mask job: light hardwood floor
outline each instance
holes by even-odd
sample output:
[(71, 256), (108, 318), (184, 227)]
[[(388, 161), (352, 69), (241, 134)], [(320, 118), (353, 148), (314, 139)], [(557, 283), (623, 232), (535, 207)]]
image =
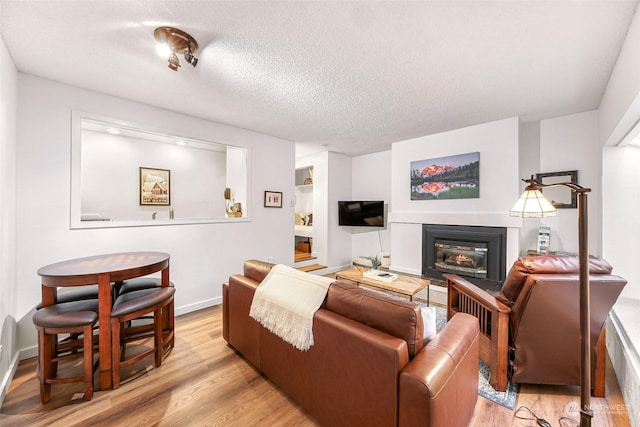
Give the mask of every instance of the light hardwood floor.
[[(0, 416), (0, 426), (154, 426), (316, 426), (315, 421), (225, 343), (222, 337), (222, 309), (218, 306), (176, 317), (176, 347), (165, 359), (160, 368), (153, 368), (152, 358), (143, 361), (122, 375), (136, 376), (116, 390), (95, 391), (93, 401), (85, 402), (82, 398), (82, 384), (53, 385), (51, 403), (40, 405), (38, 382), (35, 373), (36, 359), (30, 359), (21, 362), (2, 406)], [(565, 407), (571, 402), (579, 402), (579, 389), (575, 387), (523, 386), (519, 393), (516, 408), (524, 404), (557, 427), (561, 416), (566, 416)], [(607, 375), (607, 398), (591, 399), (595, 411), (594, 426), (630, 426), (628, 415), (613, 373), (609, 368)], [(514, 412), (480, 397), (470, 426), (536, 426), (535, 422), (514, 419)], [(563, 422), (562, 426), (572, 426), (578, 423)]]

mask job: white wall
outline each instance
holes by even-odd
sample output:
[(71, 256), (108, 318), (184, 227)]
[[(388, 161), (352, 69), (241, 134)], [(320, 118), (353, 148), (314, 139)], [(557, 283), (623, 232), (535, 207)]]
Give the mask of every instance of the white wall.
[[(604, 148), (603, 153), (604, 172), (603, 177), (603, 188), (608, 190), (603, 195), (603, 214), (604, 232), (607, 238), (603, 242), (603, 252), (608, 260), (612, 259), (616, 260), (614, 264), (615, 273), (627, 279), (630, 284), (640, 284), (640, 271), (638, 267), (637, 250), (633, 247), (640, 239), (640, 199), (637, 186), (640, 181), (640, 148), (631, 146), (621, 148)], [(622, 297), (640, 299), (640, 286), (628, 286), (623, 290)]]
[[(519, 164), (520, 178), (523, 179), (533, 176), (541, 171), (540, 166), (540, 121), (525, 123), (520, 123), (519, 148)], [(520, 246), (519, 255), (526, 256), (528, 249), (537, 249), (538, 236), (541, 223), (540, 219), (534, 218), (528, 218), (522, 222), (522, 227), (520, 230)], [(520, 192), (524, 191), (526, 183), (520, 181)]]
[[(157, 220), (169, 218), (169, 208), (173, 209), (175, 218), (204, 218), (209, 217), (220, 218), (225, 216), (225, 201), (222, 195), (227, 185), (226, 174), (226, 151), (214, 151), (188, 147), (119, 135), (113, 135), (84, 129), (82, 133), (81, 165), (81, 208), (82, 214), (97, 214), (112, 221), (131, 220), (150, 220), (155, 211)], [(139, 167), (157, 168), (170, 170), (170, 206), (144, 206), (139, 204)]]
[(328, 152), (328, 188), (329, 192), (327, 201), (328, 241), (327, 265), (336, 268), (343, 268), (351, 264), (352, 260), (351, 253), (352, 251), (351, 246), (352, 242), (350, 233), (338, 226), (338, 200), (348, 200), (351, 196), (352, 181), (351, 162), (351, 158), (344, 155), (331, 152)]
[[(546, 173), (573, 170), (578, 170), (578, 184), (592, 189), (588, 196), (589, 214), (589, 253), (601, 257), (601, 199), (602, 195), (601, 186), (601, 147), (598, 137), (598, 111), (592, 111), (540, 121), (540, 172)], [(578, 238), (577, 209), (559, 209), (556, 217), (544, 218), (539, 222), (543, 225), (550, 226), (552, 231), (550, 246), (550, 251), (564, 251), (578, 253)], [(566, 189), (567, 195), (571, 191)]]
[(598, 110), (599, 118), (599, 139), (602, 145), (616, 145), (626, 135), (630, 128), (636, 124), (640, 115), (640, 54), (640, 6), (633, 19), (604, 93)]
[(391, 164), (392, 150), (382, 152), (352, 157), (352, 181), (351, 200), (381, 200), (385, 202), (386, 213), (385, 228), (357, 227), (349, 227), (352, 234), (352, 258), (364, 256), (368, 257), (391, 252), (391, 230), (388, 223), (388, 214), (392, 199), (391, 184)]
[[(633, 248), (640, 237), (640, 226), (637, 213), (639, 196), (637, 191), (639, 156), (632, 147), (603, 149), (602, 210), (602, 254), (614, 267), (614, 271), (629, 280), (621, 297), (613, 308), (607, 328), (607, 345), (620, 387), (626, 402), (632, 425), (640, 425), (640, 407), (636, 404), (640, 399), (640, 313), (638, 309), (640, 294), (640, 281), (635, 267), (637, 252)], [(640, 130), (631, 131), (640, 121), (640, 35), (640, 7), (629, 29), (601, 102), (599, 110), (599, 138), (601, 145), (616, 146), (621, 140), (635, 137)]]
[(1, 37), (0, 40), (0, 201), (0, 345), (2, 349), (0, 353), (0, 403), (1, 405), (17, 363), (18, 348), (17, 343), (17, 329), (16, 320), (19, 316), (17, 308), (16, 253), (16, 190), (16, 131), (17, 71)]
[[(290, 200), (293, 196), (294, 170), (294, 143), (264, 135), (68, 86), (21, 73), (18, 77), (17, 216), (17, 277), (10, 287), (17, 290), (16, 316), (20, 324), (21, 348), (33, 348), (36, 343), (31, 318), (33, 307), (40, 301), (40, 284), (36, 272), (41, 266), (66, 259), (110, 252), (148, 250), (164, 251), (171, 254), (171, 278), (176, 284), (176, 310), (178, 314), (221, 302), (221, 285), (230, 275), (241, 271), (244, 260), (248, 258), (272, 259), (276, 262), (292, 264), (293, 228), (289, 220), (293, 215), (293, 208), (271, 209), (263, 208), (263, 190), (281, 190)], [(135, 227), (128, 228), (69, 230), (71, 110), (76, 110), (169, 130), (176, 134), (200, 140), (213, 140), (250, 148), (250, 195), (251, 217), (249, 222)]]
[(640, 148), (629, 146), (624, 147), (604, 147), (603, 152), (603, 178), (602, 182), (603, 194), (602, 200), (603, 208), (603, 257), (613, 265), (615, 273), (629, 280), (613, 309), (607, 324), (607, 346), (620, 388), (625, 399), (632, 425), (640, 425), (640, 406), (631, 403), (640, 401), (640, 313), (637, 309), (640, 305), (640, 273), (637, 267), (637, 256), (638, 252), (635, 248), (636, 242), (640, 241), (640, 199), (637, 187), (640, 177)]
[[(392, 147), (392, 181), (391, 192), (393, 196), (390, 215), (391, 231), (391, 264), (393, 269), (416, 274), (421, 272), (422, 223), (430, 223), (508, 227), (507, 244), (507, 265), (511, 265), (518, 255), (519, 247), (519, 229), (522, 223), (522, 219), (510, 217), (508, 212), (519, 196), (520, 185), (518, 148), (519, 126), (517, 118), (512, 118), (395, 143)], [(420, 160), (468, 153), (480, 152), (480, 199), (441, 200), (423, 201), (410, 200), (410, 162)]]

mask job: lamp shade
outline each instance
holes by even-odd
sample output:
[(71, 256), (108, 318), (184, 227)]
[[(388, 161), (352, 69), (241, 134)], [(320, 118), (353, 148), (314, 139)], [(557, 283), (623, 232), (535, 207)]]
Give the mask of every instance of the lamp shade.
[(556, 216), (557, 212), (556, 208), (547, 200), (539, 190), (535, 188), (527, 187), (521, 196), (510, 211), (510, 216), (525, 217), (547, 217)]

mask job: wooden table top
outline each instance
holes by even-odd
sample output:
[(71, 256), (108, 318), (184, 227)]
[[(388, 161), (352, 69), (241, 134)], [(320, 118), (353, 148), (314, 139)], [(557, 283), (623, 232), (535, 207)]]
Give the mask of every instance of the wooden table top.
[(97, 283), (97, 276), (108, 273), (112, 276), (112, 281), (121, 280), (142, 275), (145, 269), (153, 272), (162, 270), (168, 263), (170, 255), (162, 252), (126, 252), (91, 256), (63, 261), (45, 266), (39, 269), (37, 273), (42, 277), (42, 283), (46, 285), (59, 286)]
[(413, 277), (406, 275), (395, 273), (398, 277), (395, 281), (389, 282), (368, 278), (363, 276), (363, 272), (369, 270), (365, 268), (353, 267), (352, 268), (334, 273), (337, 279), (344, 279), (353, 281), (381, 289), (392, 291), (403, 295), (412, 296), (425, 288), (430, 284), (429, 280), (417, 277)]

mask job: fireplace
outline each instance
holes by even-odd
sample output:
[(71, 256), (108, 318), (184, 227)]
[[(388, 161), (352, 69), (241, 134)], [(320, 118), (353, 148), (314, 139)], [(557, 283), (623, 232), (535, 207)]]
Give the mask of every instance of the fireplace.
[(501, 282), (505, 279), (506, 247), (507, 228), (501, 227), (493, 227), (433, 224), (423, 224), (422, 251), (422, 272), (424, 276), (439, 279), (443, 279), (443, 273), (452, 273), (475, 279), (488, 279)]

